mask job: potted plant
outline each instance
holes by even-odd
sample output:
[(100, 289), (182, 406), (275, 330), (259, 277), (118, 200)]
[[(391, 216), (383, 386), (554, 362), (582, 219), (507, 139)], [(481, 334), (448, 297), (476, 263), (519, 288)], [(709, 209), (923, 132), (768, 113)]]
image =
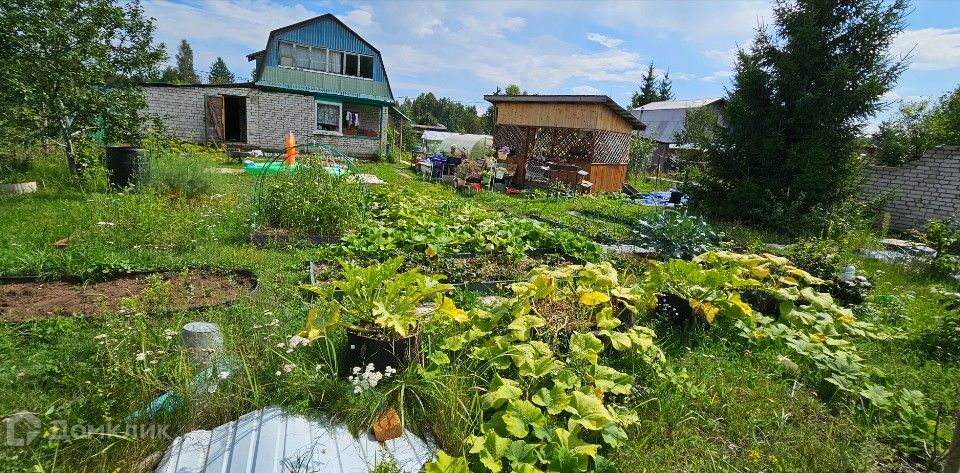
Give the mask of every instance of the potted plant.
[[(377, 371), (384, 371), (387, 366), (395, 368), (409, 364), (419, 357), (419, 323), (437, 308), (444, 292), (454, 289), (452, 285), (441, 283), (441, 277), (427, 276), (414, 269), (399, 271), (404, 262), (404, 257), (396, 257), (379, 264), (363, 267), (344, 262), (342, 271), (343, 279), (333, 283), (332, 288), (335, 301), (331, 304), (330, 313), (324, 320), (337, 320), (347, 328), (347, 349), (340, 367), (347, 373), (355, 367), (363, 368), (372, 363)], [(306, 285), (302, 288), (316, 293), (325, 294), (324, 288)], [(315, 328), (308, 319), (307, 339)], [(426, 305), (428, 301), (436, 301), (433, 307)], [(322, 335), (318, 330), (313, 338)]]
[(38, 184), (27, 177), (32, 166), (32, 159), (29, 154), (17, 149), (13, 149), (8, 155), (6, 152), (0, 155), (0, 192), (18, 195), (35, 192)]

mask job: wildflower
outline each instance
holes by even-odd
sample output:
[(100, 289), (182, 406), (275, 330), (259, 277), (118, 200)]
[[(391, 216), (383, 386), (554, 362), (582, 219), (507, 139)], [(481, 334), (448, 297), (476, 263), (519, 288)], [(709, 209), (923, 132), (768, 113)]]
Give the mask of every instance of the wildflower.
[(170, 341), (173, 337), (177, 335), (177, 331), (170, 329), (164, 329), (163, 333), (165, 337), (166, 340)]
[(278, 377), (282, 375), (282, 372), (278, 370), (278, 371), (275, 372), (275, 376), (279, 376)]
[(286, 345), (282, 342), (281, 342), (276, 345), (276, 348), (282, 348)]
[(288, 343), (289, 351), (300, 346), (305, 346), (309, 344), (309, 339), (302, 337), (298, 335), (294, 335), (289, 339)]
[(230, 371), (220, 371), (218, 374), (218, 378), (221, 379), (227, 379), (230, 375), (231, 374)]
[(283, 365), (282, 369), (284, 373), (288, 373), (292, 371), (296, 366), (297, 365), (290, 363), (288, 363)]
[(107, 338), (107, 335), (105, 334), (99, 334), (92, 338), (95, 340), (103, 340)]
[(136, 355), (136, 361), (141, 362), (145, 361), (146, 357), (146, 353), (142, 352), (138, 352)]

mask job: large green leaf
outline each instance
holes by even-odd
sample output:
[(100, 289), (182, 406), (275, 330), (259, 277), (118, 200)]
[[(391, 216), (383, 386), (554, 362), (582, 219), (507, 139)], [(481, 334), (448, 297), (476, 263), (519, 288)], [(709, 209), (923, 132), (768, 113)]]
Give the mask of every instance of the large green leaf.
[(522, 440), (513, 440), (505, 452), (505, 458), (511, 462), (511, 467), (515, 473), (519, 466), (523, 464), (535, 465), (538, 460), (536, 445), (527, 443)]
[(572, 398), (570, 404), (566, 410), (572, 414), (571, 421), (589, 430), (600, 430), (610, 422), (614, 420), (613, 418), (600, 399), (593, 395), (576, 391), (572, 393)]
[(437, 454), (438, 456), (436, 460), (425, 465), (424, 473), (469, 473), (466, 459), (463, 457), (452, 457), (448, 455), (442, 450), (438, 450)]
[(546, 325), (546, 321), (541, 317), (527, 314), (516, 317), (507, 327), (513, 334), (516, 340), (523, 341), (527, 340), (531, 329)]
[(592, 374), (594, 385), (603, 391), (618, 394), (628, 394), (632, 391), (633, 377), (625, 373), (620, 372), (613, 368), (602, 365), (595, 365), (592, 370)]
[(593, 364), (598, 362), (599, 355), (603, 348), (603, 344), (601, 340), (591, 333), (585, 333), (577, 332), (571, 335), (569, 345), (570, 357), (574, 359), (583, 360)]
[(480, 398), (484, 409), (498, 409), (508, 401), (520, 398), (523, 392), (518, 386), (518, 384), (515, 380), (501, 378), (499, 374), (495, 374), (490, 386), (490, 390)]
[(556, 384), (552, 389), (542, 388), (530, 398), (533, 403), (546, 408), (548, 414), (552, 415), (556, 415), (565, 410), (569, 405), (570, 399), (570, 395), (566, 393), (564, 389)]
[(493, 472), (498, 472), (502, 471), (502, 459), (511, 442), (508, 438), (501, 437), (491, 430), (487, 430), (483, 436), (474, 436), (467, 440), (472, 446), (468, 453), (477, 455), (483, 465)]
[(534, 434), (541, 438), (545, 437), (548, 433), (544, 430), (546, 423), (546, 419), (541, 410), (530, 402), (525, 400), (511, 400), (506, 410), (501, 419), (507, 432), (513, 436), (520, 439), (526, 438), (531, 427), (534, 429)]

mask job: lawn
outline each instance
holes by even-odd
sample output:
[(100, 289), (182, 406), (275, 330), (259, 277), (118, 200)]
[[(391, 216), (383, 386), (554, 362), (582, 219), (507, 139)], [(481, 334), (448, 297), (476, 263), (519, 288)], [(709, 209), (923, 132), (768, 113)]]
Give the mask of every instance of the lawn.
[[(478, 466), (488, 452), (498, 461), (506, 452), (495, 447), (471, 450), (471, 435), (500, 435), (495, 415), (480, 405), (530, 406), (531, 391), (499, 403), (480, 394), (498, 390), (486, 375), (513, 376), (530, 390), (552, 378), (556, 389), (564, 366), (582, 375), (577, 383), (600, 379), (601, 364), (624, 375), (597, 394), (615, 414), (610, 438), (592, 432), (579, 391), (567, 412), (532, 415), (511, 431), (516, 449), (534, 449), (562, 464), (554, 433), (537, 434), (539, 426), (560, 427), (566, 415), (584, 425), (582, 437), (603, 446), (589, 461), (590, 470), (612, 465), (619, 471), (906, 471), (933, 466), (941, 457), (960, 403), (960, 363), (922, 342), (949, 314), (932, 290), (955, 287), (955, 281), (933, 274), (922, 264), (907, 266), (864, 260), (853, 250), (877, 242), (876, 234), (861, 233), (838, 240), (840, 261), (856, 265), (875, 287), (851, 314), (885, 336), (858, 337), (841, 328), (824, 336), (844, 347), (854, 345), (863, 369), (849, 374), (858, 388), (873, 386), (884, 391), (872, 399), (825, 381), (823, 365), (763, 331), (753, 340), (727, 313), (728, 296), (717, 298), (722, 311), (712, 323), (672, 323), (642, 307), (635, 322), (656, 332), (655, 339), (631, 330), (632, 346), (646, 348), (615, 357), (614, 333), (603, 337), (596, 360), (578, 360), (593, 342), (590, 335), (568, 335), (566, 359), (561, 344), (529, 356), (553, 367), (535, 375), (509, 365), (493, 366), (468, 355), (501, 343), (531, 345), (526, 336), (540, 334), (531, 318), (532, 331), (490, 329), (496, 338), (460, 340), (466, 348), (453, 350), (460, 322), (479, 328), (498, 308), (483, 310), (478, 295), (459, 290), (450, 299), (463, 311), (407, 323), (422, 327), (424, 360), (379, 386), (355, 392), (355, 384), (338, 376), (338, 358), (344, 344), (342, 330), (332, 330), (304, 347), (291, 347), (290, 339), (305, 328), (309, 303), (298, 286), (307, 281), (306, 260), (322, 262), (320, 291), (342, 275), (337, 259), (371, 265), (403, 254), (405, 268), (447, 275), (453, 280), (526, 278), (525, 271), (543, 263), (555, 268), (595, 256), (584, 237), (603, 242), (634, 238), (633, 224), (660, 211), (610, 197), (554, 198), (547, 195), (520, 197), (488, 192), (460, 193), (436, 183), (423, 181), (403, 166), (385, 163), (361, 163), (361, 169), (387, 181), (373, 193), (368, 223), (340, 222), (347, 237), (343, 246), (273, 245), (258, 247), (249, 244), (255, 177), (211, 172), (204, 180), (210, 187), (193, 199), (161, 190), (115, 193), (79, 188), (65, 179), (58, 160), (40, 162), (43, 188), (33, 195), (0, 197), (0, 275), (77, 276), (88, 281), (135, 270), (199, 268), (250, 269), (260, 277), (258, 290), (232, 305), (198, 312), (168, 312), (135, 294), (129, 308), (89, 317), (61, 316), (0, 326), (0, 417), (27, 410), (41, 417), (45, 432), (27, 448), (0, 448), (0, 471), (134, 471), (166, 448), (169, 438), (134, 438), (98, 433), (58, 441), (57, 419), (75, 425), (123, 424), (161, 392), (175, 392), (182, 401), (150, 422), (167, 425), (173, 436), (195, 429), (212, 428), (257, 408), (276, 404), (300, 412), (328, 414), (361, 431), (387, 406), (400, 404), (408, 428), (432, 435), (445, 452)], [(212, 393), (191, 387), (195, 372), (178, 337), (183, 324), (195, 319), (219, 323), (232, 369)], [(726, 235), (725, 249), (759, 249), (763, 243), (787, 243), (791, 239), (715, 222)], [(603, 255), (619, 272), (619, 285), (641, 284), (657, 267), (644, 260)], [(905, 406), (923, 411), (913, 416), (894, 405), (905, 398), (904, 389), (919, 391), (923, 399)], [(459, 235), (437, 234), (436, 220), (457, 227)], [(533, 216), (549, 223), (529, 228), (512, 219)], [(322, 297), (312, 306), (321, 312), (338, 303)], [(403, 220), (386, 220), (391, 212), (408, 212)], [(480, 257), (457, 258), (466, 247)], [(407, 235), (388, 234), (392, 227), (409, 229)], [(374, 230), (382, 232), (376, 247), (369, 239)], [(68, 237), (66, 248), (53, 248), (53, 242)], [(416, 240), (408, 246), (397, 244), (409, 234)], [(403, 195), (410, 208), (395, 209)], [(516, 250), (517, 239), (532, 243)], [(773, 322), (756, 330), (776, 330)], [(516, 259), (501, 253), (510, 247)]]

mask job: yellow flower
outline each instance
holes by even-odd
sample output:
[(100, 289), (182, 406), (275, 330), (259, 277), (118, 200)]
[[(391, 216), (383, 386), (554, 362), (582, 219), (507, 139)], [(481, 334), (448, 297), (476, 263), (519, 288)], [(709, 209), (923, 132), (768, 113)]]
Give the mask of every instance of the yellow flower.
[(811, 334), (810, 337), (813, 342), (822, 343), (828, 338), (823, 334), (821, 333), (817, 333), (815, 334)]
[(751, 334), (752, 338), (756, 339), (757, 340), (761, 339), (763, 335), (758, 331), (754, 330)]
[(589, 306), (594, 306), (599, 304), (608, 302), (611, 299), (608, 295), (598, 291), (591, 291), (581, 295), (579, 302), (584, 305)]
[(437, 251), (430, 245), (428, 245), (424, 251), (425, 255), (428, 257), (434, 257), (437, 255)]
[(846, 324), (851, 324), (856, 321), (855, 320), (852, 316), (846, 315), (842, 315), (842, 316), (838, 318), (838, 320)]

